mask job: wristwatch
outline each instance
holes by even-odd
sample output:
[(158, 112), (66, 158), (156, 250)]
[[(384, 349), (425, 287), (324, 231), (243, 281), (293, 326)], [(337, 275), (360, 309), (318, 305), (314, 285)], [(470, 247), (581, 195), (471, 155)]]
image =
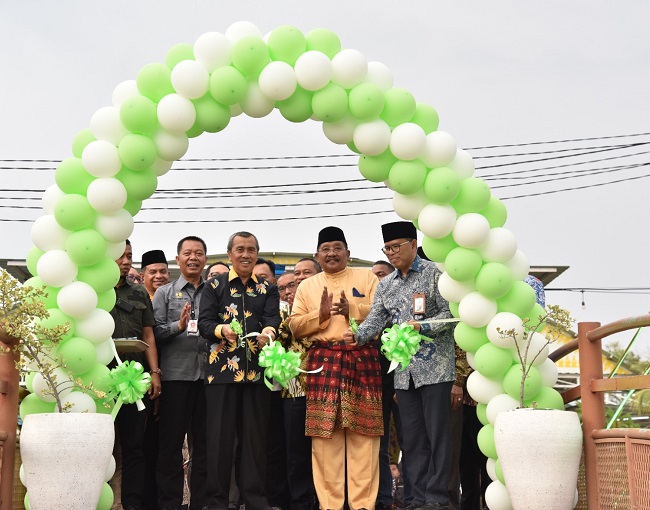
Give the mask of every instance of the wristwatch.
[(162, 370), (159, 368), (155, 368), (157, 369), (152, 369), (151, 368), (150, 373), (154, 374), (158, 374), (158, 375), (162, 376)]

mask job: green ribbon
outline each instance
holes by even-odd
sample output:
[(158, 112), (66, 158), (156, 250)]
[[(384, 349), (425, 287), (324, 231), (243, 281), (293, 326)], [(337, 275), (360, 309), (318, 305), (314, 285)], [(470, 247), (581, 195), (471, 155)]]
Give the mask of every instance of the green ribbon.
[(273, 386), (270, 380), (275, 379), (282, 387), (286, 388), (289, 381), (295, 377), (300, 373), (305, 371), (300, 368), (301, 362), (301, 357), (299, 353), (292, 351), (286, 351), (282, 345), (276, 341), (270, 341), (268, 345), (264, 346), (260, 352), (259, 357), (259, 366), (265, 368), (264, 373), (264, 381), (267, 387), (272, 390)]
[(229, 325), (234, 333), (238, 336), (242, 336), (243, 330), (241, 325), (237, 319), (233, 319)]
[(359, 326), (355, 319), (352, 316), (349, 320), (349, 327), (353, 334), (356, 334)]
[(151, 383), (151, 375), (145, 371), (141, 363), (134, 361), (127, 361), (110, 370), (110, 378), (107, 396), (115, 398), (116, 403), (111, 413), (114, 420), (120, 408), (123, 403), (132, 404), (142, 399), (149, 388)]
[(421, 338), (420, 334), (410, 325), (406, 323), (392, 325), (392, 328), (386, 328), (381, 337), (382, 346), (381, 350), (391, 363), (392, 368), (389, 372), (400, 362), (402, 366), (401, 371), (405, 370), (414, 354), (417, 352), (420, 346)]

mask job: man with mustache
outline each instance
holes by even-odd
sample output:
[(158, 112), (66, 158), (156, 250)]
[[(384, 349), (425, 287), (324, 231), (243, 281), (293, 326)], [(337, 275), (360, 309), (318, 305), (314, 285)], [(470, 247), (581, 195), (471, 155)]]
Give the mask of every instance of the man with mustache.
[(143, 280), (143, 284), (147, 290), (151, 300), (157, 288), (161, 287), (169, 282), (170, 274), (168, 268), (168, 263), (163, 250), (152, 250), (146, 252), (142, 255), (142, 259), (140, 275)]
[(312, 459), (314, 483), (320, 507), (324, 509), (340, 510), (344, 507), (347, 472), (347, 497), (350, 508), (357, 510), (374, 508), (379, 480), (379, 444), (383, 429), (381, 393), (381, 377), (377, 348), (372, 345), (359, 346), (352, 342), (345, 343), (343, 336), (353, 318), (360, 323), (368, 314), (378, 281), (374, 274), (366, 269), (347, 267), (350, 254), (344, 232), (338, 227), (326, 227), (320, 231), (315, 257), (324, 271), (303, 281), (298, 286), (289, 322), (294, 338), (306, 338), (310, 343), (308, 354), (308, 371), (324, 368), (318, 373), (308, 374), (306, 382), (306, 435), (312, 436)]

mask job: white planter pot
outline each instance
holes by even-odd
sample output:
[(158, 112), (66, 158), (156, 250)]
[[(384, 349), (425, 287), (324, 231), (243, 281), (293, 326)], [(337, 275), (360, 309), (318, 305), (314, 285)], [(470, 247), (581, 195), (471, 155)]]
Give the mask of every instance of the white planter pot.
[(20, 447), (31, 510), (84, 510), (95, 509), (98, 503), (108, 465), (112, 454), (114, 439), (113, 421), (110, 415), (90, 413), (50, 413), (48, 414), (33, 414), (25, 417), (20, 438)]
[(502, 412), (497, 415), (495, 422), (495, 445), (512, 505), (514, 510), (573, 510), (579, 467), (582, 450), (582, 432), (578, 415), (570, 411), (526, 409), (518, 409), (513, 411)]

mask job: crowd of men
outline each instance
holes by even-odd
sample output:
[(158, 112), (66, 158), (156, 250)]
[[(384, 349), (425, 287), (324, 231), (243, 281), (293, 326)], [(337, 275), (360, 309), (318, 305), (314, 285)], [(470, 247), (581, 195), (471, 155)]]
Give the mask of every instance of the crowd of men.
[[(140, 361), (152, 375), (152, 385), (144, 400), (147, 410), (138, 413), (134, 404), (122, 406), (117, 418), (117, 435), (121, 448), (121, 504), (124, 509), (182, 509), (186, 479), (190, 490), (189, 510), (218, 509), (281, 510), (383, 510), (395, 506), (395, 478), (390, 469), (389, 434), (391, 421), (396, 424), (402, 452), (400, 466), (403, 491), (398, 504), (410, 510), (481, 510), (481, 468), (485, 463), (475, 445), (475, 437), (451, 434), (462, 429), (464, 407), (469, 428), (476, 414), (462, 388), (468, 372), (463, 353), (454, 348), (453, 323), (432, 321), (451, 318), (448, 304), (438, 292), (439, 269), (418, 250), (416, 229), (411, 222), (394, 222), (382, 226), (384, 260), (377, 261), (371, 270), (349, 267), (350, 252), (344, 232), (335, 226), (322, 229), (314, 240), (315, 254), (296, 263), (293, 270), (276, 275), (274, 262), (259, 258), (258, 238), (248, 232), (235, 232), (227, 241), (228, 262), (217, 262), (207, 267), (207, 244), (195, 235), (178, 241), (176, 259), (181, 276), (171, 282), (166, 255), (159, 249), (143, 253), (140, 274), (132, 268), (132, 248), (129, 242), (118, 262), (121, 276), (116, 288), (115, 337), (138, 337), (148, 344), (146, 351), (121, 356)], [(379, 351), (383, 328), (406, 322), (427, 338), (406, 369), (387, 374), (388, 362)], [(275, 382), (271, 392), (264, 383), (264, 370), (259, 363), (260, 351), (273, 340), (300, 354), (304, 372), (283, 387)], [(183, 456), (184, 443), (189, 450), (190, 463)]]

